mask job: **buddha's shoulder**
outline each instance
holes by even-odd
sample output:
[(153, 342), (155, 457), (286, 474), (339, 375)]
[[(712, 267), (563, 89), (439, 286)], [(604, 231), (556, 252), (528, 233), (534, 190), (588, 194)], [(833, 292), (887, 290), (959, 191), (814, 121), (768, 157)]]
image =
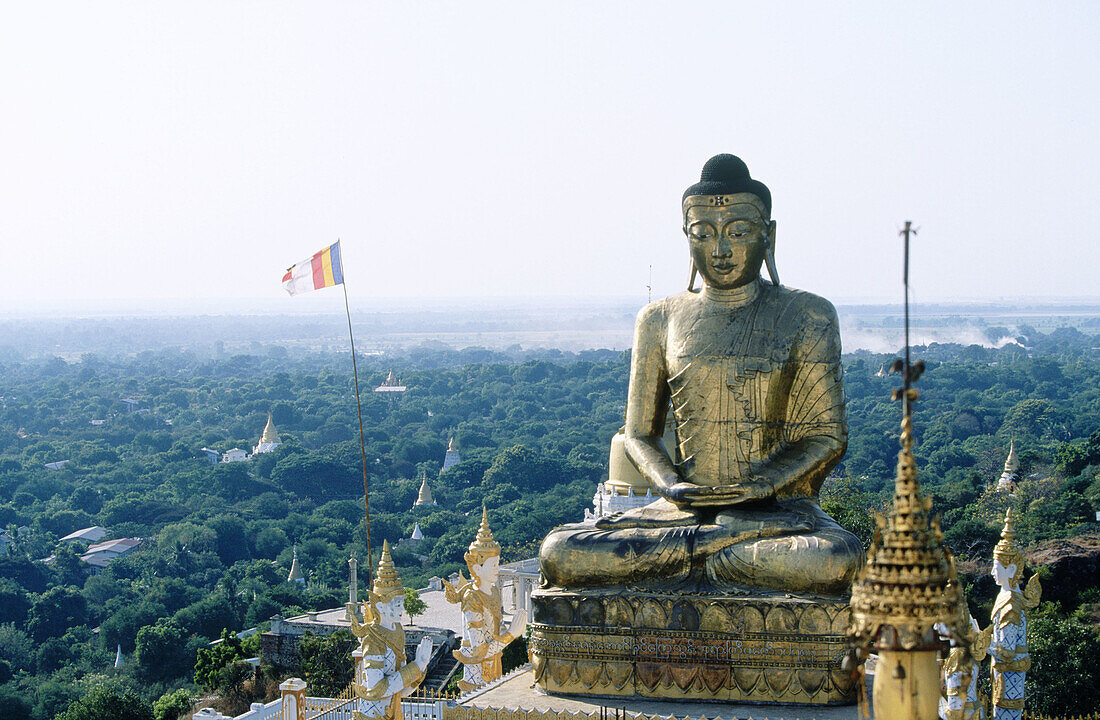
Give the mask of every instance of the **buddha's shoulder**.
[[(674, 312), (670, 306), (670, 302), (679, 296), (677, 295), (663, 298), (649, 302), (638, 311), (636, 318), (636, 325), (643, 327), (657, 325), (663, 325), (667, 322), (670, 312)], [(691, 294), (686, 292), (679, 295)]]
[(795, 314), (805, 319), (835, 322), (837, 317), (836, 309), (831, 302), (825, 298), (809, 292), (783, 286), (776, 286), (765, 283), (763, 287), (765, 295), (764, 301), (772, 305), (783, 314)]

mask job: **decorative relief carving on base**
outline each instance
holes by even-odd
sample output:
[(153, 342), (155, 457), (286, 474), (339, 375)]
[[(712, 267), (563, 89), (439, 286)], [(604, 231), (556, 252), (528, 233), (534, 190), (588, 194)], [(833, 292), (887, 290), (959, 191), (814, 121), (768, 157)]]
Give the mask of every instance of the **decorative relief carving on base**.
[(798, 598), (781, 596), (738, 597), (644, 593), (613, 589), (586, 591), (541, 590), (532, 595), (535, 621), (531, 624), (531, 652), (536, 684), (548, 693), (708, 701), (807, 704), (854, 704), (855, 688), (840, 664), (848, 650), (845, 632), (851, 618), (847, 598)]

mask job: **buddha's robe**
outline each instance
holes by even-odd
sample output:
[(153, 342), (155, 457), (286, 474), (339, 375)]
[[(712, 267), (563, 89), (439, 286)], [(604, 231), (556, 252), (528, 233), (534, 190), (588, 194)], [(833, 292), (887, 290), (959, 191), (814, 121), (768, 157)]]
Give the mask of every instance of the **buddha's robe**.
[[(710, 487), (750, 483), (762, 488), (762, 499), (712, 508), (672, 504), (667, 499), (611, 517), (557, 528), (545, 539), (540, 554), (542, 572), (549, 585), (579, 587), (635, 584), (719, 589), (740, 586), (839, 594), (846, 591), (863, 560), (862, 544), (821, 510), (815, 497), (824, 479), (844, 454), (847, 438), (838, 323), (832, 304), (811, 294), (758, 282), (742, 300), (686, 292), (646, 305), (636, 323), (626, 427), (650, 438), (659, 438), (670, 399), (676, 424), (680, 462), (676, 469), (683, 482)], [(644, 474), (644, 459), (631, 452), (631, 458)]]

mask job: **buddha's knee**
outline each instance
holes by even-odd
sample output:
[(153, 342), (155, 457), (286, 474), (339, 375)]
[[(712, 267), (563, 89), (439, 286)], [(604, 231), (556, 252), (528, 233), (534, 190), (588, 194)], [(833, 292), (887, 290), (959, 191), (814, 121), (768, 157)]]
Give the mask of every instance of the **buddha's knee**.
[(711, 582), (743, 584), (782, 590), (841, 594), (847, 592), (863, 561), (863, 548), (856, 537), (839, 527), (823, 528), (814, 533), (777, 537), (733, 545), (707, 559), (707, 574)]
[(569, 573), (570, 565), (567, 558), (572, 551), (569, 534), (557, 529), (547, 535), (540, 547), (539, 554), (539, 563), (542, 576), (547, 583), (554, 585), (566, 586), (572, 584), (574, 577)]

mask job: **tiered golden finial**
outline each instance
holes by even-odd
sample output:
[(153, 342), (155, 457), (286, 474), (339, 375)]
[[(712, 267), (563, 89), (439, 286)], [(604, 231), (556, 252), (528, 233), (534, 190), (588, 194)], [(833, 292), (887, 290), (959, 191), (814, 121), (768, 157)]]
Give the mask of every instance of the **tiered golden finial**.
[(867, 645), (913, 650), (931, 645), (938, 650), (940, 644), (931, 628), (937, 623), (955, 626), (959, 592), (952, 555), (944, 546), (938, 517), (928, 519), (932, 501), (921, 494), (912, 448), (912, 418), (908, 416), (902, 422), (902, 448), (898, 460), (893, 509), (888, 517), (876, 516), (877, 526), (864, 570), (852, 589), (852, 626), (850, 634)]
[(1012, 508), (1007, 508), (1005, 520), (1000, 539), (994, 548), (993, 555), (1003, 566), (1007, 567), (1011, 564), (1015, 564), (1018, 569), (1022, 571), (1024, 563), (1022, 554), (1015, 541), (1016, 536)]
[(476, 538), (469, 547), (468, 551), (465, 555), (465, 559), (468, 565), (475, 565), (483, 563), (488, 558), (500, 555), (501, 547), (499, 543), (495, 541), (488, 523), (487, 510), (483, 505), (483, 514)]
[(969, 639), (970, 626), (960, 609), (959, 587), (952, 555), (944, 546), (938, 517), (929, 519), (932, 501), (921, 494), (913, 452), (912, 404), (920, 397), (913, 385), (925, 368), (923, 362), (910, 362), (908, 299), (908, 246), (911, 227), (908, 221), (905, 227), (905, 298), (906, 344), (904, 361), (895, 359), (891, 370), (903, 374), (904, 386), (893, 393), (893, 399), (903, 402), (903, 415), (892, 511), (888, 517), (876, 516), (877, 525), (866, 564), (852, 588), (850, 636), (858, 652), (863, 653), (870, 648), (880, 654), (873, 695), (876, 716), (898, 720), (930, 720), (938, 717), (939, 681), (937, 654), (944, 644), (934, 626), (941, 622), (950, 637), (960, 640)]
[(371, 600), (375, 603), (383, 603), (388, 602), (396, 597), (404, 595), (404, 590), (393, 561), (388, 541), (384, 541), (382, 552), (377, 572), (371, 592)]

